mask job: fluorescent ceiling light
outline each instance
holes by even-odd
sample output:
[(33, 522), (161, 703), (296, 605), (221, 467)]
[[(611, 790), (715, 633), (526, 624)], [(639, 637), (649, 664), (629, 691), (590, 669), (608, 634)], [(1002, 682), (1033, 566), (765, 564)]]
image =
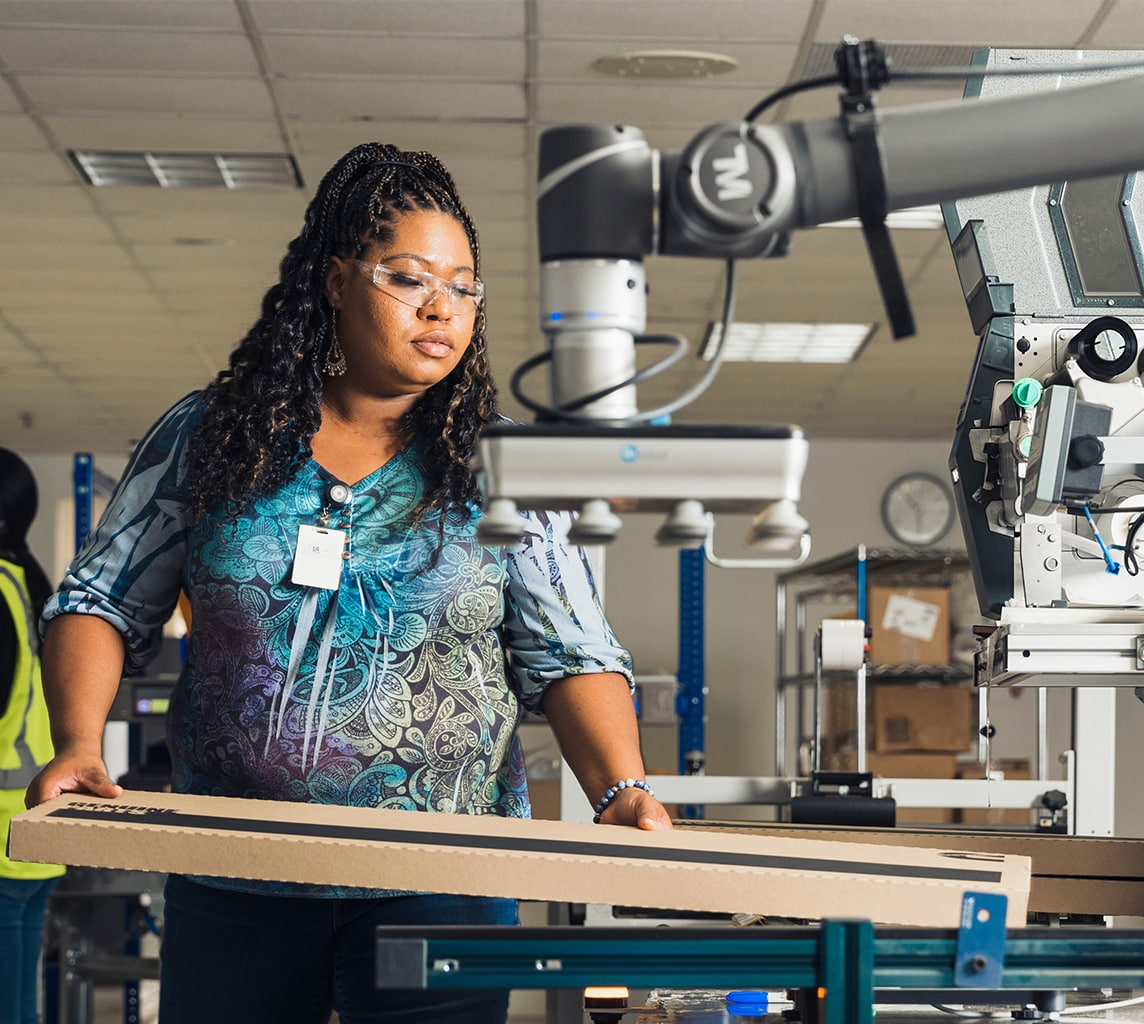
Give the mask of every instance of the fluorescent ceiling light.
[[(730, 328), (725, 357), (726, 361), (749, 362), (816, 363), (844, 363), (853, 361), (874, 332), (876, 325), (868, 323), (758, 323), (733, 322)], [(700, 358), (709, 361), (714, 357), (716, 343), (721, 335), (721, 323), (715, 322), (709, 324), (699, 351)]]
[[(945, 226), (940, 205), (928, 205), (902, 209), (888, 214), (885, 221), (887, 227), (910, 229), (935, 229)], [(833, 227), (856, 228), (861, 227), (860, 219), (855, 218), (845, 220), (825, 223), (819, 227)]]
[(124, 151), (68, 150), (69, 156), (88, 184), (95, 186), (142, 186), (170, 188), (224, 188), (231, 189), (282, 188), (299, 189), (303, 187), (302, 178), (292, 157), (287, 154), (161, 153)]

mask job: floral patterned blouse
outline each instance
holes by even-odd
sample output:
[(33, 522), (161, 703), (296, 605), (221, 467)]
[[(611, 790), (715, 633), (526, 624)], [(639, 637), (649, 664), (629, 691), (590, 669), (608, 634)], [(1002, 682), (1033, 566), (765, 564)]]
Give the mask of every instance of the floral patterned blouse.
[[(332, 477), (311, 458), (277, 494), (255, 500), (237, 517), (208, 516), (195, 525), (188, 514), (183, 455), (199, 409), (196, 392), (165, 413), (136, 450), (96, 530), (90, 535), (44, 614), (45, 622), (62, 613), (96, 614), (115, 626), (125, 640), (129, 672), (141, 669), (156, 650), (181, 588), (190, 600), (192, 629), (166, 721), (174, 792), (516, 817), (530, 816), (522, 753), (516, 730), (522, 707), (537, 713), (546, 685), (565, 676), (603, 672), (631, 673), (631, 661), (606, 622), (586, 553), (565, 543), (566, 516), (528, 513), (525, 540), (513, 550), (484, 546), (475, 539), (476, 509), (448, 524), (436, 565), (437, 521), (411, 530), (411, 514), (426, 486), (415, 444), (351, 487), (350, 500), (329, 511), (329, 526), (347, 534), (337, 589), (298, 585), (290, 580), (300, 528), (317, 524)], [(358, 896), (360, 890), (204, 878), (219, 886), (260, 892)]]

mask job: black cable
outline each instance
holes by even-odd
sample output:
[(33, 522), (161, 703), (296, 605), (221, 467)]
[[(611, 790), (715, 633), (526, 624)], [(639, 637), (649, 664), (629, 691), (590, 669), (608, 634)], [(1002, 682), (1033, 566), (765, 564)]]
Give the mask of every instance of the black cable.
[(632, 339), (636, 345), (669, 341), (676, 344), (675, 351), (622, 381), (565, 403), (558, 407), (542, 405), (527, 397), (521, 388), (523, 377), (537, 367), (553, 359), (552, 350), (547, 350), (528, 359), (519, 365), (510, 378), (510, 391), (519, 403), (534, 412), (547, 415), (556, 415), (574, 412), (593, 402), (624, 388), (635, 385), (665, 370), (679, 360), (687, 352), (688, 342), (682, 336), (670, 334), (638, 335)]
[(767, 109), (788, 96), (796, 93), (840, 83), (837, 75), (829, 75), (803, 80), (783, 87), (770, 94), (749, 111), (744, 120), (748, 122), (754, 121)]
[[(534, 413), (551, 418), (570, 422), (599, 423), (601, 418), (574, 414), (569, 410), (572, 406), (581, 407), (597, 398), (633, 384), (663, 370), (681, 357), (683, 350), (679, 349), (673, 354), (617, 384), (574, 400), (565, 407), (544, 405), (526, 397), (520, 387), (520, 380), (525, 373), (552, 358), (550, 350), (531, 357), (518, 367), (510, 379), (510, 392), (520, 403)], [(651, 410), (615, 420), (618, 424), (631, 425), (648, 422), (670, 414), (694, 400), (708, 388), (721, 366), (726, 352), (725, 342), (732, 324), (737, 296), (737, 270), (735, 260), (729, 258), (726, 262), (726, 275), (721, 330), (710, 365), (697, 384), (667, 404)], [(642, 335), (633, 339), (637, 345), (644, 339), (651, 340), (677, 339), (675, 335)]]
[(1127, 531), (1123, 548), (1123, 562), (1126, 572), (1133, 577), (1139, 573), (1139, 565), (1135, 552), (1135, 538), (1144, 522), (1144, 513), (1135, 517), (1132, 521)]

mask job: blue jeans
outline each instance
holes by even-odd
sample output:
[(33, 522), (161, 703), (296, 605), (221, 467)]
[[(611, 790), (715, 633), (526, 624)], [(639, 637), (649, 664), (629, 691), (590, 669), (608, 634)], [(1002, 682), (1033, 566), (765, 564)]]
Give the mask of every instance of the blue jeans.
[(39, 1024), (40, 963), (45, 915), (51, 892), (59, 878), (39, 880), (0, 878), (0, 1024)]
[(221, 890), (171, 875), (166, 882), (160, 987), (160, 1024), (326, 1024), (335, 1009), (344, 1024), (505, 1024), (509, 991), (382, 990), (375, 987), (375, 929), (380, 925), (425, 924), (518, 925), (517, 901), (448, 895), (407, 896), (384, 899), (333, 899), (264, 896)]

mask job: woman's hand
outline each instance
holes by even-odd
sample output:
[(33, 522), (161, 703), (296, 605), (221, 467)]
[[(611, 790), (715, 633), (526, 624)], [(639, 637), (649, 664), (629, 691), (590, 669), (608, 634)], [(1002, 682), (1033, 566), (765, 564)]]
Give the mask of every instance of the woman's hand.
[(646, 830), (672, 829), (673, 826), (669, 815), (659, 800), (649, 793), (636, 787), (628, 787), (616, 794), (600, 815), (600, 823), (630, 826)]
[(25, 804), (29, 809), (68, 792), (87, 793), (92, 795), (111, 798), (119, 796), (124, 790), (109, 777), (105, 763), (98, 754), (77, 752), (59, 754), (43, 768), (33, 780), (25, 796)]

